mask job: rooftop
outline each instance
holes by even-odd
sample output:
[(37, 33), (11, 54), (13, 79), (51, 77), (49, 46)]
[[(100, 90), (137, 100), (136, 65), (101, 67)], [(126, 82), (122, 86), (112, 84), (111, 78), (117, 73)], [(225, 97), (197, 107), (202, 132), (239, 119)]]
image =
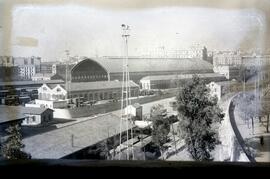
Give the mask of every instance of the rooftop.
[[(191, 79), (193, 75), (194, 74), (176, 74), (174, 75), (164, 75), (148, 76), (144, 77), (140, 80), (150, 80), (154, 81), (157, 80), (155, 81), (162, 80), (169, 80), (186, 79)], [(204, 78), (223, 77), (225, 78), (224, 75), (219, 74), (215, 73), (206, 73), (204, 74), (197, 74), (199, 77)]]
[(59, 85), (64, 88), (65, 88), (65, 85), (63, 84), (45, 84), (51, 89), (52, 89), (56, 87), (58, 85)]
[(5, 123), (14, 121), (23, 120), (25, 116), (21, 113), (20, 113), (18, 109), (13, 108), (9, 106), (4, 105), (2, 106), (1, 104), (0, 109), (0, 124), (3, 123)]
[[(122, 88), (122, 82), (120, 81), (97, 81), (95, 82), (72, 82), (68, 84), (69, 88), (69, 91), (78, 91), (91, 90), (108, 89)], [(130, 81), (130, 87), (138, 87), (140, 86), (135, 83), (136, 82)], [(49, 86), (51, 89), (55, 87), (57, 85), (53, 84), (50, 84)], [(65, 86), (66, 85), (61, 85), (62, 87), (66, 89)]]
[[(47, 132), (23, 139), (23, 143), (25, 144), (25, 151), (31, 154), (32, 158), (51, 159), (57, 159), (62, 158), (77, 151), (87, 147), (95, 144), (107, 138), (115, 135), (119, 133), (120, 118), (112, 114), (108, 114), (101, 116), (78, 123), (77, 123)], [(71, 137), (73, 134), (73, 147), (71, 141)]]
[(55, 84), (64, 83), (64, 81), (62, 80), (38, 80), (36, 81), (8, 81), (6, 82), (0, 81), (0, 86), (21, 86), (26, 85), (24, 86), (30, 85), (34, 85), (41, 84), (39, 85), (46, 84)]
[(26, 107), (22, 106), (11, 106), (1, 105), (0, 108), (0, 123), (3, 123), (15, 120), (23, 119), (25, 116), (25, 114), (34, 114), (38, 115), (43, 113), (45, 111), (49, 109), (43, 108)]
[(136, 108), (140, 108), (142, 106), (138, 103), (134, 103), (132, 106)]
[[(210, 63), (200, 59), (192, 58), (184, 58), (180, 59), (174, 58), (129, 58), (129, 70), (130, 72), (134, 72), (165, 71), (212, 71), (213, 67)], [(122, 68), (123, 58), (100, 58), (95, 60), (108, 70), (108, 72), (113, 73), (118, 73), (123, 71)]]
[(26, 117), (23, 115), (25, 114), (34, 114), (38, 115), (41, 114), (47, 110), (51, 110), (52, 109), (42, 108), (27, 107), (21, 106), (11, 106), (1, 105), (0, 108), (0, 114), (1, 114), (0, 118), (0, 122), (7, 122), (9, 121), (18, 119)]
[(56, 74), (48, 73), (37, 73), (31, 77), (51, 77), (55, 75)]

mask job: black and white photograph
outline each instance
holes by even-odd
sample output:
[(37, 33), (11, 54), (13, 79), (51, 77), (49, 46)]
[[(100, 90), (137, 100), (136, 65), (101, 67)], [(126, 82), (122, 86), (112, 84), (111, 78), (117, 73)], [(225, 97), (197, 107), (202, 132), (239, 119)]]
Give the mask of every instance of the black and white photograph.
[(270, 0), (222, 0), (218, 1), (206, 0), (155, 0), (98, 0), (0, 0), (0, 161), (37, 161), (41, 160), (64, 161), (106, 161), (108, 166), (111, 162), (138, 162), (159, 161), (163, 163), (178, 162), (241, 163), (266, 163), (270, 162), (270, 29)]

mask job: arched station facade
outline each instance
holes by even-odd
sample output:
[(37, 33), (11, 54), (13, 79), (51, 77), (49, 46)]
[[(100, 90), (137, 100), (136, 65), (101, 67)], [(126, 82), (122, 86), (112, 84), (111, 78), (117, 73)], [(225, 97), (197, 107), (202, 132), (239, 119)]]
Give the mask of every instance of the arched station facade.
[(96, 61), (92, 60), (88, 58), (80, 62), (74, 66), (71, 70), (71, 81), (74, 82), (86, 82), (103, 81), (108, 81), (109, 79), (108, 73), (106, 69)]

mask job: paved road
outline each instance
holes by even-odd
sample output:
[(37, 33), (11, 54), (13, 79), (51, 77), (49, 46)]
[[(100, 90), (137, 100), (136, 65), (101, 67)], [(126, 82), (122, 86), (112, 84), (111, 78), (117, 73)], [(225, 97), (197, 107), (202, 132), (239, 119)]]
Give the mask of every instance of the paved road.
[[(252, 156), (255, 158), (256, 162), (269, 162), (270, 160), (270, 133), (266, 133), (266, 129), (264, 125), (260, 123), (258, 119), (254, 119), (254, 135), (252, 132), (251, 124), (249, 125), (244, 121), (239, 113), (241, 111), (239, 111), (236, 106), (236, 110), (232, 113), (234, 114), (235, 124), (239, 132), (239, 134), (243, 140), (242, 142), (247, 146), (250, 151)], [(260, 136), (264, 136), (264, 143), (262, 146), (260, 143)], [(265, 117), (261, 120), (265, 122)]]

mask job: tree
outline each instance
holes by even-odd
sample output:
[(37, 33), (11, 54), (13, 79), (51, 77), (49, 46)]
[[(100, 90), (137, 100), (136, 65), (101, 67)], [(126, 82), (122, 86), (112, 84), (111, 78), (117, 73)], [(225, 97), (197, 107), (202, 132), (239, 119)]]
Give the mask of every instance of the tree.
[(255, 118), (259, 118), (259, 122), (263, 125), (262, 117), (266, 117), (266, 126), (265, 126), (267, 134), (269, 131), (269, 123), (270, 105), (269, 101), (263, 99), (259, 100), (256, 100), (255, 96), (253, 94), (249, 94), (247, 95), (243, 95), (238, 97), (235, 101), (236, 105), (237, 105), (238, 113), (242, 119), (246, 121), (249, 128), (249, 123), (251, 120), (252, 128), (252, 132), (254, 135), (254, 120)]
[(187, 146), (189, 152), (193, 158), (193, 159), (201, 161), (208, 160), (212, 160), (211, 151), (214, 150), (215, 146), (220, 143), (218, 139), (217, 133), (214, 128), (215, 124), (219, 124), (223, 120), (224, 116), (222, 111), (217, 104), (217, 97), (210, 97), (209, 90), (204, 81), (199, 78), (198, 75), (194, 75), (191, 80), (187, 81), (179, 91), (177, 98), (177, 109), (179, 117), (179, 121), (180, 137), (184, 139)]
[(248, 94), (248, 95), (244, 93), (244, 95), (242, 96), (240, 96), (233, 102), (236, 103), (237, 108), (240, 116), (245, 122), (247, 122), (249, 128), (249, 123), (251, 119), (252, 129), (252, 134), (254, 131), (254, 118), (257, 117), (261, 109), (260, 110), (260, 105), (256, 104), (255, 97), (256, 96), (252, 95)]
[[(266, 128), (266, 133), (269, 133), (269, 125), (270, 119), (269, 121), (270, 117), (270, 104), (268, 100), (263, 100), (263, 99), (260, 101), (256, 103), (259, 103), (257, 108), (258, 108), (257, 114), (258, 113), (257, 117), (259, 117), (259, 120), (262, 125)], [(266, 116), (266, 121), (262, 121), (262, 116), (265, 119)], [(264, 125), (264, 122), (266, 122), (266, 125)]]
[(168, 140), (168, 135), (170, 131), (170, 124), (169, 120), (166, 116), (166, 110), (163, 105), (158, 104), (153, 106), (152, 107), (150, 111), (150, 118), (152, 122), (153, 126), (152, 133), (152, 140), (155, 145), (159, 148), (161, 155), (163, 155), (163, 152), (165, 148), (163, 146)]
[(12, 125), (6, 129), (6, 131), (8, 135), (6, 140), (2, 143), (1, 150), (1, 154), (4, 158), (9, 159), (31, 159), (31, 155), (23, 151), (24, 145), (22, 142), (22, 137), (20, 131), (20, 127), (17, 125)]

